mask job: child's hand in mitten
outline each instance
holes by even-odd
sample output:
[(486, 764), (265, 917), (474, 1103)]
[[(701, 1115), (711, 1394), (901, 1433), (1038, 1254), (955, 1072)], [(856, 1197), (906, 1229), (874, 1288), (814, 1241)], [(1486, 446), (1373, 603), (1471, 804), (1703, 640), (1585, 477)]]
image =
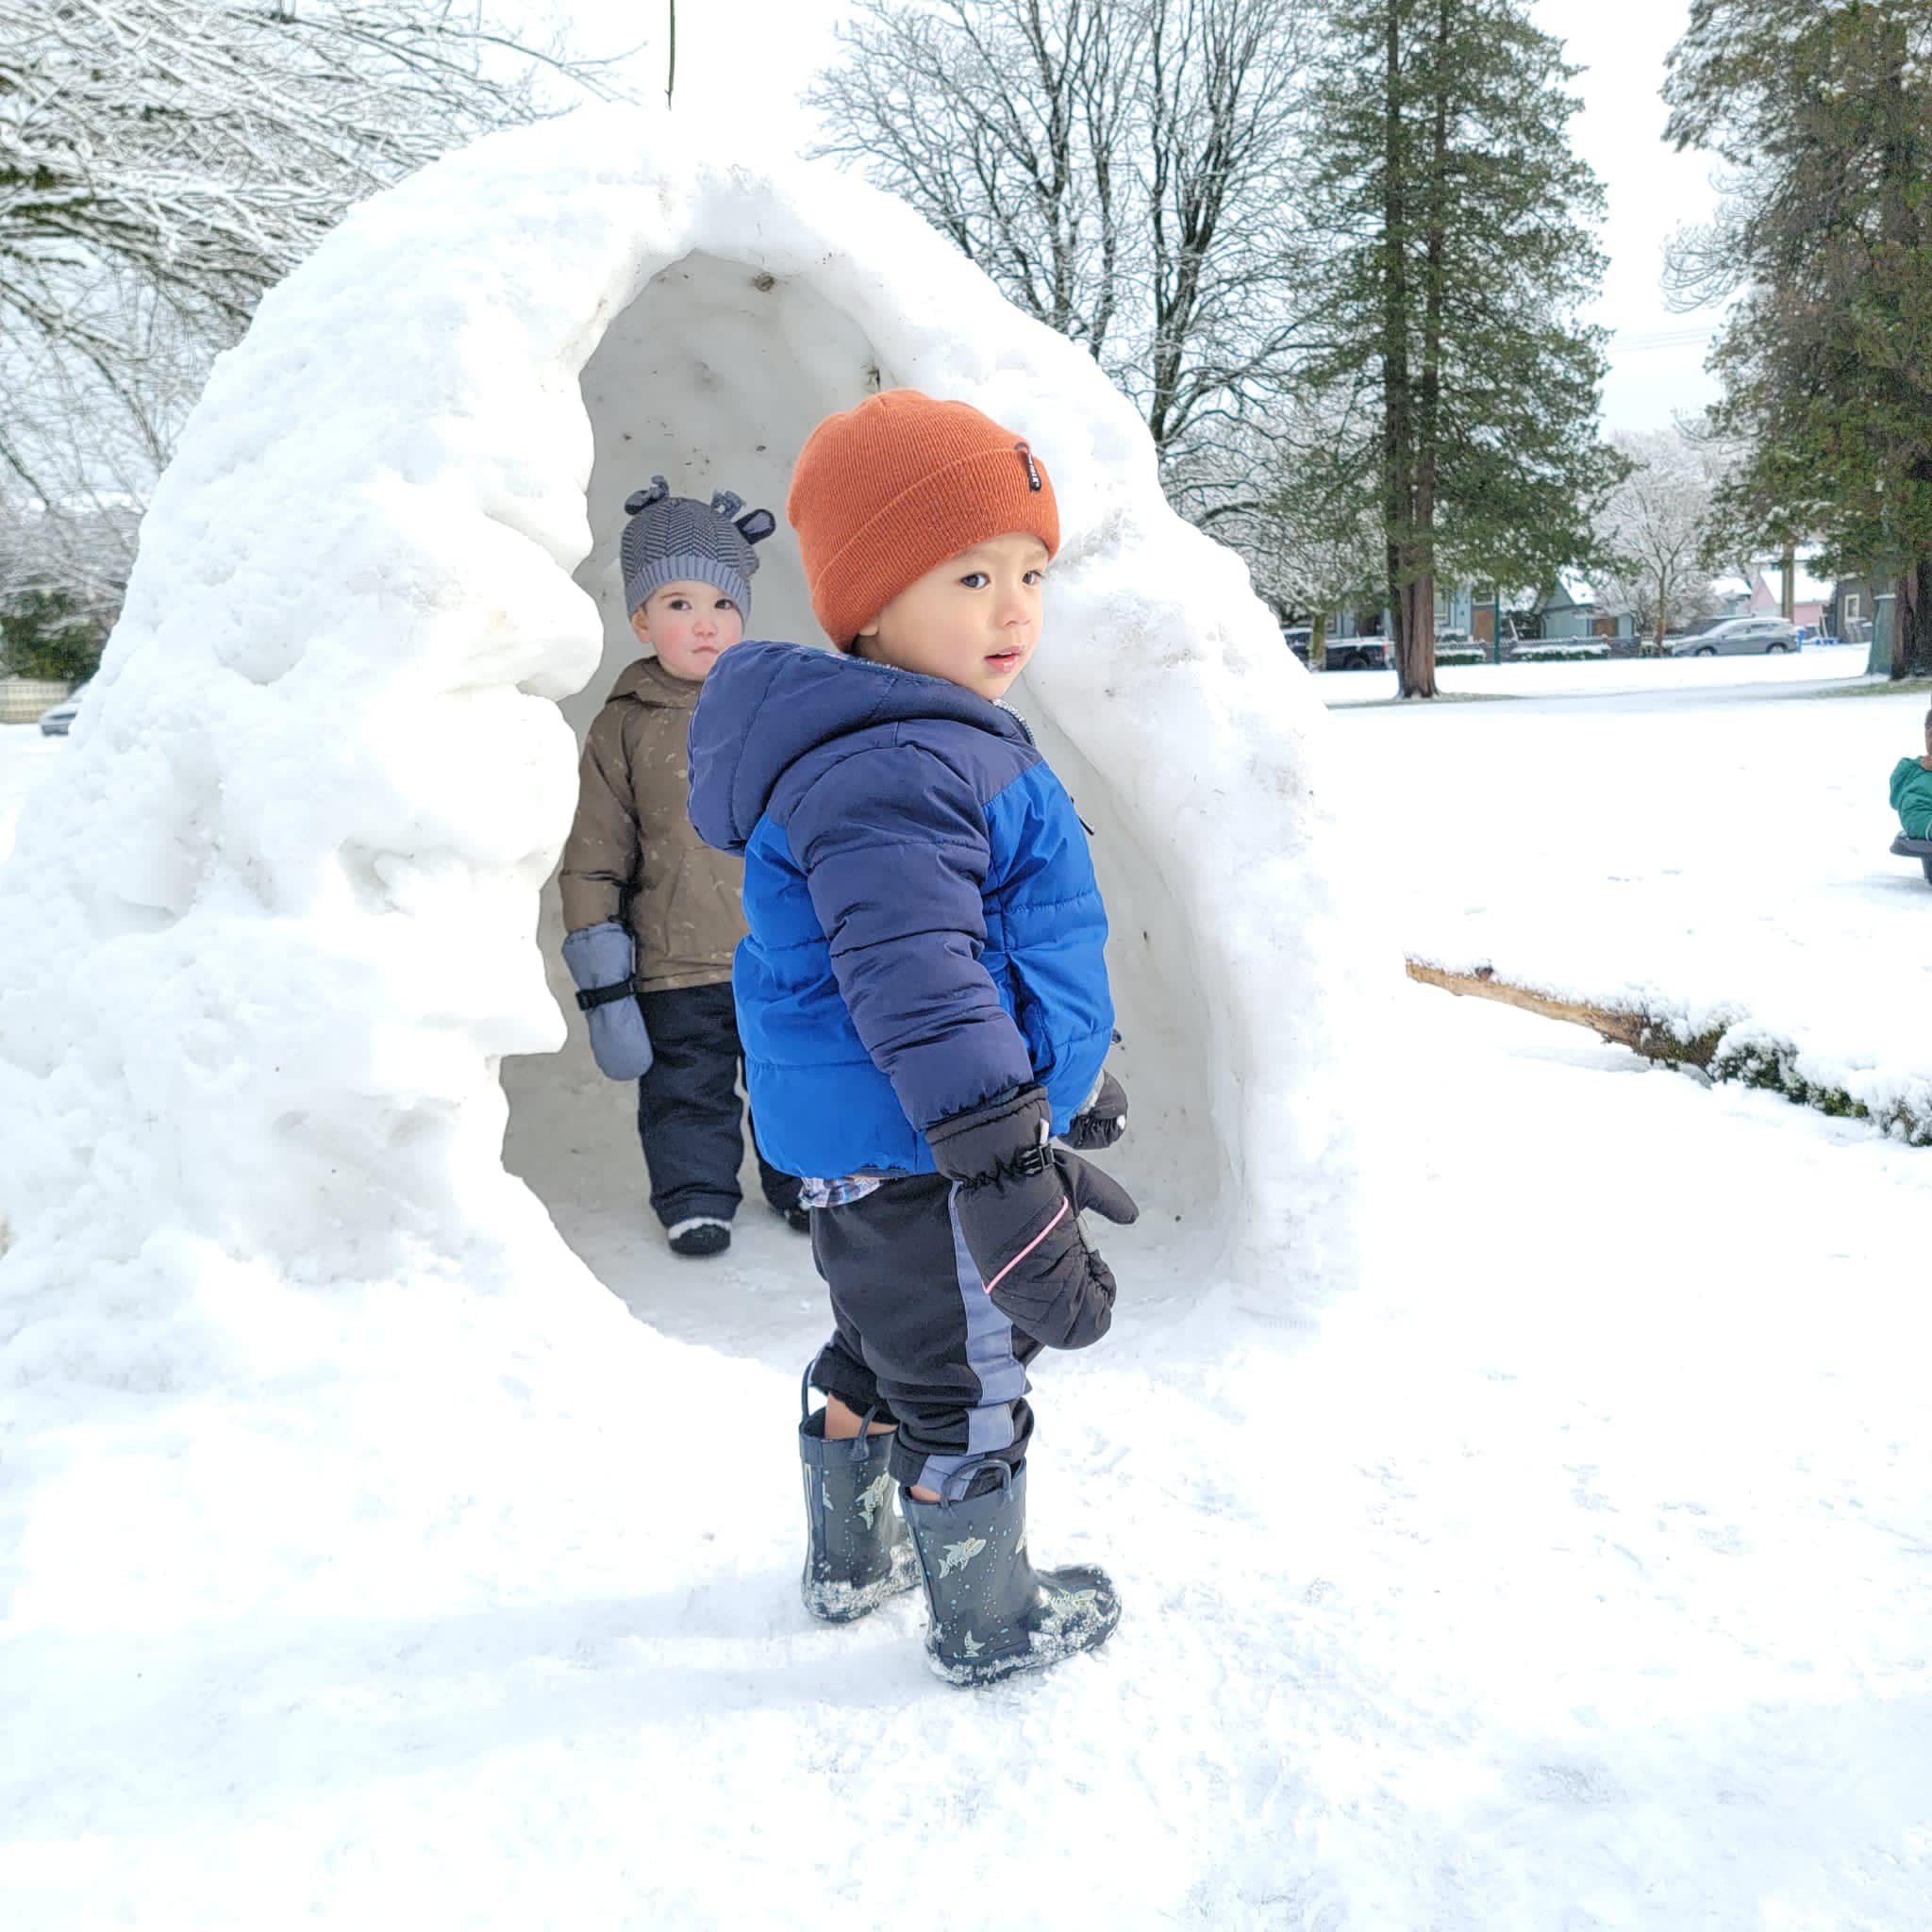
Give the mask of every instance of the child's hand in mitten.
[(1084, 1153), (1103, 1150), (1115, 1144), (1125, 1131), (1127, 1117), (1127, 1097), (1124, 1089), (1111, 1074), (1104, 1072), (1092, 1100), (1074, 1118), (1064, 1138), (1069, 1145)]
[(1136, 1204), (1115, 1181), (1079, 1157), (1050, 1145), (1050, 1113), (1044, 1089), (1036, 1085), (937, 1124), (926, 1135), (939, 1171), (956, 1184), (954, 1204), (958, 1228), (991, 1299), (1019, 1328), (1047, 1346), (1072, 1349), (1089, 1345), (1108, 1332), (1116, 1286), (1111, 1271), (1086, 1241), (1078, 1215), (1089, 1208), (1120, 1225), (1138, 1218)]
[(602, 1073), (615, 1080), (641, 1078), (653, 1064), (653, 1052), (644, 1016), (635, 991), (633, 938), (629, 931), (618, 922), (606, 922), (570, 933), (563, 943), (563, 957), (579, 990), (577, 1003), (586, 1015), (593, 1056)]

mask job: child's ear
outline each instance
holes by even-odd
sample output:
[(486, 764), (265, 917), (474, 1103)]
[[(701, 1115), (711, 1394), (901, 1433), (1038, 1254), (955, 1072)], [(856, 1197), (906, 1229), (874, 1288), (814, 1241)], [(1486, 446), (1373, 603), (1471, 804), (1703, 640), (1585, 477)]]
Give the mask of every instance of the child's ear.
[(647, 645), (653, 642), (649, 624), (644, 608), (641, 606), (630, 614), (629, 625), (637, 641)]
[(755, 544), (768, 538), (775, 530), (775, 519), (768, 509), (753, 509), (736, 522), (735, 526), (749, 542)]

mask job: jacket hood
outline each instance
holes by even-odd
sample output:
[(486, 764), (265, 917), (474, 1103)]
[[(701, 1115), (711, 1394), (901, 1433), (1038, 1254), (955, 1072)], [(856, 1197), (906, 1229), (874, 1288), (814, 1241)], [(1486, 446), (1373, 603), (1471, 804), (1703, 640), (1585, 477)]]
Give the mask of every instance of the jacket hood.
[(703, 685), (691, 680), (675, 678), (654, 656), (637, 658), (622, 672), (610, 690), (607, 703), (629, 699), (648, 704), (685, 708), (694, 705)]
[(830, 741), (871, 727), (913, 720), (950, 720), (1025, 742), (1026, 733), (1017, 718), (980, 696), (950, 682), (825, 650), (774, 642), (741, 642), (720, 657), (702, 688), (690, 737), (691, 818), (708, 844), (741, 852), (787, 771), (803, 757)]

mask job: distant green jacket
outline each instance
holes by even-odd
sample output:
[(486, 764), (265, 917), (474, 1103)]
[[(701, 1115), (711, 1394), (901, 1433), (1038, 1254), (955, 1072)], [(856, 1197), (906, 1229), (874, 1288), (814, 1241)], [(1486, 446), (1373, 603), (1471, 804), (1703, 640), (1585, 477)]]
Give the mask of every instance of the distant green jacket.
[(1916, 758), (1905, 758), (1897, 764), (1891, 775), (1890, 789), (1890, 803), (1898, 812), (1905, 834), (1913, 839), (1932, 839), (1932, 771), (1927, 771)]

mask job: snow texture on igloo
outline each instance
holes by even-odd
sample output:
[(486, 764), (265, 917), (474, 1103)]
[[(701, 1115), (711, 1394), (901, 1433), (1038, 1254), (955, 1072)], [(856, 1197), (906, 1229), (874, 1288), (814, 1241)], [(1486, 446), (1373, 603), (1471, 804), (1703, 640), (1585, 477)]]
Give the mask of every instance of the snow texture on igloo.
[[(1238, 560), (1168, 511), (1143, 425), (1082, 351), (1021, 315), (906, 208), (820, 165), (693, 159), (673, 119), (602, 110), (483, 141), (359, 208), (263, 306), (242, 343), (221, 358), (152, 507), (125, 611), (62, 768), (30, 800), (0, 885), (0, 1288), (7, 1385), (181, 1390), (287, 1374), (356, 1341), (340, 1296), (431, 1295), (443, 1311), (541, 1292), (548, 1333), (608, 1339), (608, 1312), (531, 1191), (504, 1166), (506, 1060), (520, 1116), (561, 1117), (589, 1063), (539, 919), (575, 803), (575, 742), (632, 647), (614, 561), (624, 495), (651, 475), (781, 508), (790, 467), (813, 423), (882, 385), (965, 398), (1026, 434), (1053, 465), (1065, 529), (1041, 655), (1015, 695), (1095, 832), (1135, 1129), (1117, 1164), (1151, 1209), (1139, 1234), (1108, 1240), (1124, 1276), (1139, 1239), (1189, 1241), (1196, 1274), (1285, 1314), (1347, 1268), (1351, 1180), (1340, 1076), (1353, 956), (1336, 892), (1322, 710)], [(752, 635), (817, 641), (789, 530), (763, 546)], [(555, 1206), (571, 1168), (555, 1161), (535, 1176)]]

